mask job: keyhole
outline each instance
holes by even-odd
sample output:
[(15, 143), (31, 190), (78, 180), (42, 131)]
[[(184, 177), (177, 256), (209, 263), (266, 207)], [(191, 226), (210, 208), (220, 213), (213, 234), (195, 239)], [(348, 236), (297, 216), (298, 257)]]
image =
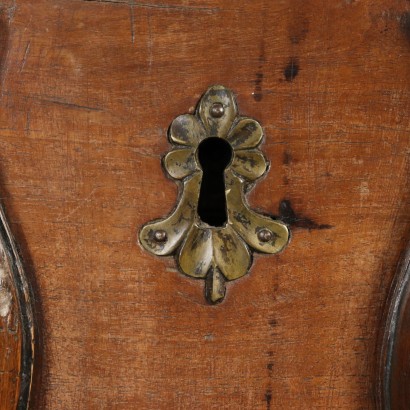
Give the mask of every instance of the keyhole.
[(201, 185), (198, 206), (198, 214), (201, 220), (209, 225), (216, 227), (222, 226), (226, 223), (227, 219), (225, 188), (224, 171), (232, 159), (232, 149), (229, 143), (221, 138), (212, 137), (204, 140), (199, 144), (198, 151), (198, 159), (203, 171), (203, 175)]

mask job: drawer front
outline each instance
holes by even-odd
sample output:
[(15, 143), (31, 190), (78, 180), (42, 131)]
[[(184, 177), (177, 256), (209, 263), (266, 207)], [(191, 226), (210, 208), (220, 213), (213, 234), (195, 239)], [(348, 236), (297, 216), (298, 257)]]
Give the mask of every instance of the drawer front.
[[(108, 0), (5, 0), (0, 7), (0, 194), (23, 264), (22, 276), (30, 285), (34, 295), (25, 305), (16, 303), (18, 320), (24, 319), (26, 306), (35, 307), (35, 327), (22, 321), (17, 339), (4, 324), (10, 319), (8, 311), (0, 320), (0, 409), (26, 408), (30, 396), (32, 409), (373, 409), (377, 390), (377, 359), (384, 309), (399, 258), (408, 241), (409, 221), (408, 158), (409, 149), (410, 9), (406, 0), (270, 1), (176, 0), (152, 1)], [(290, 232), (289, 245), (281, 252), (266, 256), (254, 251), (250, 271), (226, 285), (223, 301), (212, 305), (204, 296), (204, 281), (183, 275), (177, 258), (151, 256), (139, 243), (139, 233), (146, 222), (165, 218), (178, 202), (178, 185), (165, 174), (161, 158), (173, 148), (168, 140), (170, 123), (181, 114), (193, 114), (204, 91), (218, 83), (233, 91), (241, 116), (257, 119), (265, 134), (260, 147), (270, 168), (243, 197), (253, 211), (287, 225)], [(21, 339), (32, 330), (35, 349), (27, 357), (21, 348)], [(34, 360), (33, 378), (21, 385), (27, 364)], [(31, 385), (31, 393), (18, 405), (19, 396)], [(10, 281), (13, 292), (19, 291), (19, 283)]]

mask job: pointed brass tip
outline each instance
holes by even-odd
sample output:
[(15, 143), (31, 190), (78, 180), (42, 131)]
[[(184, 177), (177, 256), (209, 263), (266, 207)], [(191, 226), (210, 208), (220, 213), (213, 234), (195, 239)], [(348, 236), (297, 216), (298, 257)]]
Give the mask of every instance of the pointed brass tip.
[(222, 302), (225, 296), (226, 292), (225, 279), (219, 269), (215, 267), (211, 267), (208, 272), (205, 281), (205, 296), (208, 303), (212, 304), (216, 304)]

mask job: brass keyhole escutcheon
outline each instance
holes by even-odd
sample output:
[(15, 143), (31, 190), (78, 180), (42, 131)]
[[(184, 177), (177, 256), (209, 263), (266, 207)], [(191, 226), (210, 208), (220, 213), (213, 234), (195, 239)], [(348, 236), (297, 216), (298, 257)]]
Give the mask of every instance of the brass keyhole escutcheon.
[(263, 130), (259, 123), (253, 119), (239, 116), (235, 97), (229, 89), (218, 85), (209, 88), (200, 101), (195, 115), (185, 114), (176, 118), (170, 126), (169, 138), (173, 146), (163, 159), (164, 168), (172, 179), (181, 181), (179, 199), (176, 208), (167, 218), (150, 222), (143, 226), (139, 234), (140, 243), (148, 251), (158, 256), (174, 255), (181, 273), (191, 277), (205, 280), (205, 295), (208, 302), (213, 304), (223, 301), (226, 291), (225, 282), (235, 280), (248, 273), (252, 260), (252, 251), (274, 254), (282, 250), (289, 241), (289, 228), (282, 222), (257, 213), (249, 208), (245, 194), (249, 192), (255, 181), (267, 172), (268, 162), (258, 147), (263, 139)]

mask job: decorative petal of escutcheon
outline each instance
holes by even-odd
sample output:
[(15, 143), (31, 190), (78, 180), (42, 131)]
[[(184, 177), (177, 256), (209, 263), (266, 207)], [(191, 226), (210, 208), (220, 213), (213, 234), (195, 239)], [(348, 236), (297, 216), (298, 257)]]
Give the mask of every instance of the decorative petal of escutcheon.
[(226, 171), (226, 176), (227, 186), (231, 187), (227, 191), (227, 205), (229, 222), (232, 226), (241, 236), (249, 246), (260, 252), (273, 254), (281, 251), (286, 245), (289, 239), (289, 232), (287, 226), (282, 222), (273, 220), (265, 216), (259, 214), (251, 210), (246, 203), (243, 192), (244, 190), (244, 183), (230, 171)]
[(216, 86), (210, 87), (201, 99), (199, 105), (199, 117), (204, 125), (209, 137), (213, 137), (226, 138), (229, 131), (236, 117), (238, 112), (235, 98), (232, 92), (224, 87), (218, 85)]
[(178, 205), (174, 212), (166, 219), (155, 221), (144, 226), (140, 233), (140, 240), (143, 247), (153, 254), (162, 256), (171, 254), (178, 248), (184, 236), (191, 227), (195, 219), (199, 189), (201, 178), (201, 173), (198, 173), (185, 181), (183, 187), (183, 192)]
[(164, 166), (167, 171), (172, 178), (177, 179), (182, 179), (193, 173), (194, 171), (199, 169), (196, 162), (195, 157), (195, 153), (193, 149), (179, 149), (169, 152), (164, 158)]
[(265, 158), (262, 153), (258, 150), (245, 150), (241, 151), (236, 151), (231, 167), (233, 171), (241, 176), (246, 179), (252, 181), (257, 179), (261, 177), (266, 171), (268, 165)]
[(252, 119), (248, 118), (244, 118), (239, 120), (230, 133), (227, 139), (230, 143), (233, 149), (236, 150), (255, 148), (262, 142), (263, 135), (263, 131), (259, 123)]
[[(247, 274), (252, 265), (252, 251), (273, 254), (280, 252), (289, 242), (289, 229), (284, 223), (257, 213), (249, 208), (245, 196), (255, 181), (266, 173), (269, 165), (263, 154), (258, 148), (263, 139), (263, 129), (255, 119), (239, 116), (235, 97), (231, 90), (219, 85), (208, 88), (199, 103), (195, 115), (181, 115), (172, 122), (169, 132), (169, 138), (174, 147), (164, 156), (163, 165), (169, 176), (180, 183), (180, 193), (178, 203), (175, 209), (167, 218), (151, 222), (143, 226), (139, 234), (140, 243), (146, 250), (155, 255), (175, 255), (180, 272), (190, 277), (205, 280), (205, 295), (208, 302), (214, 304), (223, 300), (226, 293), (225, 282), (235, 280)], [(214, 163), (216, 151), (222, 148), (229, 157), (223, 168), (219, 169), (222, 180), (222, 204), (218, 207), (213, 206), (221, 199), (220, 184), (213, 184), (213, 180), (218, 177)], [(199, 205), (206, 191), (209, 195), (207, 201), (210, 214), (207, 223)], [(208, 146), (209, 165), (204, 166), (204, 144), (210, 141), (215, 144), (210, 151)], [(223, 220), (222, 224), (210, 222), (213, 213), (218, 209), (222, 214), (217, 217)], [(209, 193), (209, 186), (213, 186), (220, 192)]]

